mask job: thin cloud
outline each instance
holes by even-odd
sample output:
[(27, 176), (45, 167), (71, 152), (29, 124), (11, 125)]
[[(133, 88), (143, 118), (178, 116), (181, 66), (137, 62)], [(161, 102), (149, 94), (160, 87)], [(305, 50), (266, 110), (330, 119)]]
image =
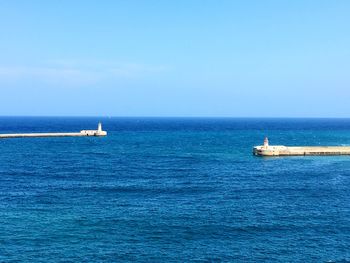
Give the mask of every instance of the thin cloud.
[(169, 67), (148, 65), (137, 63), (117, 63), (98, 61), (65, 60), (55, 60), (45, 64), (42, 66), (35, 66), (31, 67), (27, 66), (0, 66), (0, 81), (15, 81), (28, 79), (32, 79), (52, 84), (53, 83), (63, 84), (77, 86), (93, 84), (106, 80), (131, 79), (135, 79), (157, 74), (160, 74), (168, 70)]
[(14, 81), (32, 79), (47, 83), (67, 84), (74, 85), (82, 85), (94, 83), (98, 80), (94, 75), (82, 70), (71, 68), (63, 68), (41, 67), (0, 67), (0, 80), (10, 81)]
[(157, 74), (166, 72), (169, 68), (164, 66), (155, 66), (140, 64), (122, 64), (124, 65), (119, 65), (109, 68), (109, 72), (113, 74), (113, 76), (132, 77), (142, 77), (144, 76)]

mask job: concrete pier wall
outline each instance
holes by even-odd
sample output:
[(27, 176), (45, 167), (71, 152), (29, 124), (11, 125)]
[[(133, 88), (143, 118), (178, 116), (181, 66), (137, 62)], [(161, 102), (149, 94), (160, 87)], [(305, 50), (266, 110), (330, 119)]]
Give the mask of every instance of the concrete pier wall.
[(3, 138), (16, 138), (35, 137), (73, 137), (92, 136), (106, 136), (106, 134), (88, 133), (84, 133), (78, 132), (80, 133), (33, 133), (15, 134), (0, 134), (0, 139)]
[(350, 146), (313, 146), (315, 147), (309, 146), (289, 147), (283, 146), (257, 146), (253, 148), (253, 154), (259, 156), (300, 156), (317, 155), (321, 156), (340, 155), (350, 155)]
[(35, 137), (73, 137), (92, 136), (107, 136), (107, 132), (102, 130), (102, 126), (100, 122), (98, 125), (98, 129), (96, 130), (81, 130), (80, 132), (72, 133), (28, 133), (8, 134), (0, 134), (0, 139), (3, 138), (16, 138)]
[(0, 138), (16, 138), (33, 137), (58, 137), (75, 136), (84, 136), (83, 134), (79, 133), (26, 133), (22, 134), (0, 134)]

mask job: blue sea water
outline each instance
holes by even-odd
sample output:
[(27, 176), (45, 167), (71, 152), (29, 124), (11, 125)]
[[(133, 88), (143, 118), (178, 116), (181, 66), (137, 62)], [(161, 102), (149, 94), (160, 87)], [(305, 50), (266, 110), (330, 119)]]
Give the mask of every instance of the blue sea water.
[(108, 137), (88, 137), (5, 139), (0, 140), (0, 262), (350, 262), (350, 156), (316, 157), (287, 157), (265, 158), (252, 156), (252, 146), (261, 144), (266, 134), (272, 144), (295, 145), (350, 145), (350, 119), (271, 119), (147, 118), (58, 118), (0, 117), (0, 133), (21, 132), (78, 131), (82, 129), (94, 129), (101, 120)]

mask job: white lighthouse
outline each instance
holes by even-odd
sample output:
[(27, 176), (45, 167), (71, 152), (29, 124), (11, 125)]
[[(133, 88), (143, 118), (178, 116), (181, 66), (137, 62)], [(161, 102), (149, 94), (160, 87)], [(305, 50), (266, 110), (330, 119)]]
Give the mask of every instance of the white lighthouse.
[(102, 130), (102, 125), (100, 121), (98, 124), (97, 130), (84, 130), (80, 131), (80, 133), (86, 136), (106, 136), (107, 134), (107, 132)]
[(98, 127), (96, 135), (99, 136), (106, 136), (107, 134), (107, 132), (102, 130), (102, 125), (100, 121), (98, 124)]
[(268, 148), (269, 144), (268, 138), (266, 137), (265, 137), (263, 146), (265, 147), (263, 148)]

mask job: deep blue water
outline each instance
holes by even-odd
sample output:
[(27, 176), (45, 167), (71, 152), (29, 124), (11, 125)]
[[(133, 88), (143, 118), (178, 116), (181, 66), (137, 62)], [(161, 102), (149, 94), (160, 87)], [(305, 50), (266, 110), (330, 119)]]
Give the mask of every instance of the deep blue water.
[(269, 158), (253, 157), (252, 146), (261, 144), (267, 134), (271, 144), (298, 145), (350, 145), (350, 119), (261, 119), (101, 118), (20, 118), (0, 117), (0, 132), (75, 131), (82, 129), (94, 129), (100, 119), (108, 133), (108, 137), (1, 139), (0, 144), (0, 262), (350, 262), (350, 156), (321, 157), (297, 157)]

